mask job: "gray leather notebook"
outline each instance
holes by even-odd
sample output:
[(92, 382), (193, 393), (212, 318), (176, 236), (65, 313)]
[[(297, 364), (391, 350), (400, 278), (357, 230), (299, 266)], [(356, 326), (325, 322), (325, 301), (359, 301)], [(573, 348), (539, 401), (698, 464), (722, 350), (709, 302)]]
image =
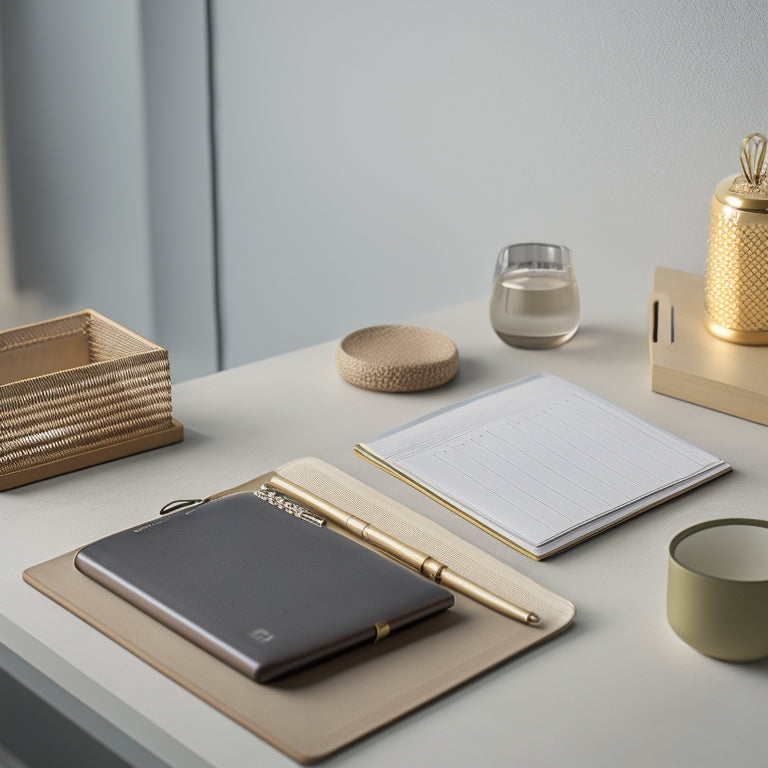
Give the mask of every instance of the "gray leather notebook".
[(391, 631), (453, 606), (453, 593), (329, 528), (292, 516), (251, 493), (238, 493), (184, 509), (89, 544), (76, 553), (75, 564), (80, 571), (257, 682), (266, 682), (361, 644), (374, 641)]

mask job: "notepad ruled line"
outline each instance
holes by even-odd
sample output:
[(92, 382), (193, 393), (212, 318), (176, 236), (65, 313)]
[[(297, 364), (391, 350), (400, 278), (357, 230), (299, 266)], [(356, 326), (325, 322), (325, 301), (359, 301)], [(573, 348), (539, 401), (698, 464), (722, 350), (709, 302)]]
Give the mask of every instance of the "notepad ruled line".
[[(693, 464), (699, 465), (693, 458), (678, 450), (666, 434), (656, 429), (632, 428), (632, 440), (619, 432), (616, 422), (621, 424), (620, 428), (626, 430), (628, 426), (627, 421), (619, 417), (614, 409), (608, 409), (583, 397), (577, 393), (568, 399), (574, 404), (578, 403), (582, 407), (586, 407), (590, 413), (582, 413), (578, 406), (572, 408), (571, 413), (577, 419), (599, 431), (610, 440), (617, 441), (631, 454), (642, 453), (650, 463), (664, 470), (672, 463), (677, 471), (683, 472)], [(612, 427), (597, 420), (601, 416), (610, 420)], [(663, 480), (664, 472), (660, 475), (653, 473), (659, 480)], [(667, 455), (667, 462), (663, 461), (658, 455)], [(672, 461), (670, 454), (679, 457), (678, 461)], [(644, 448), (647, 439), (652, 444)], [(652, 472), (646, 464), (645, 470)]]
[[(507, 462), (509, 465), (528, 477), (535, 482), (543, 483), (542, 479), (537, 478), (535, 474), (526, 471), (520, 464), (512, 462), (501, 454), (495, 452), (493, 449), (486, 446), (486, 450), (492, 453), (501, 460)], [(585, 510), (589, 510), (589, 507), (567, 495), (557, 488), (552, 488), (551, 491), (561, 497), (564, 502), (575, 504)], [(570, 520), (566, 514), (562, 512), (560, 513)], [(585, 492), (590, 493), (587, 489), (581, 487)]]
[[(507, 473), (503, 473), (486, 464), (481, 465), (483, 470), (493, 475), (501, 482), (513, 487), (517, 493), (528, 498), (536, 504), (542, 505), (558, 516), (563, 518), (570, 523), (576, 522), (559, 508), (550, 503), (546, 499), (520, 484), (520, 474), (525, 475), (517, 465), (503, 459), (510, 469)], [(479, 456), (474, 456), (457, 447), (456, 450), (461, 453), (469, 460), (480, 465)], [(533, 481), (538, 485), (540, 490), (547, 488), (539, 481)], [(563, 526), (557, 526), (552, 530), (556, 530)], [(511, 502), (508, 496), (503, 497)], [(482, 484), (480, 480), (474, 480)]]

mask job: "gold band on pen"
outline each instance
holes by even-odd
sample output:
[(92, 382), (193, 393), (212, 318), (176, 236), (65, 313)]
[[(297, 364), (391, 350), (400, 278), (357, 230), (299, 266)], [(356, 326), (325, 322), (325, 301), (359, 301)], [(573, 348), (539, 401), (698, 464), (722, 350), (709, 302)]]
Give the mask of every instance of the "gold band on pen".
[(401, 541), (278, 475), (272, 475), (265, 485), (270, 489), (286, 495), (361, 539), (369, 542), (372, 546), (433, 581), (470, 598), (503, 615), (529, 625), (539, 624), (538, 615), (504, 599), (472, 581), (451, 570), (443, 563)]

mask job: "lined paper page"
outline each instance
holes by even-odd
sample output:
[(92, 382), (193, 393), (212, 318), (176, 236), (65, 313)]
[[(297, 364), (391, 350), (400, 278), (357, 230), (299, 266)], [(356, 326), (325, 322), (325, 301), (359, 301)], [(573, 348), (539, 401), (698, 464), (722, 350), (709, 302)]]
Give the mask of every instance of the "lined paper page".
[(444, 410), (367, 443), (369, 449), (434, 492), (468, 510), (481, 521), (538, 547), (598, 518), (697, 475), (724, 462), (677, 437), (580, 388), (554, 376), (538, 375)]

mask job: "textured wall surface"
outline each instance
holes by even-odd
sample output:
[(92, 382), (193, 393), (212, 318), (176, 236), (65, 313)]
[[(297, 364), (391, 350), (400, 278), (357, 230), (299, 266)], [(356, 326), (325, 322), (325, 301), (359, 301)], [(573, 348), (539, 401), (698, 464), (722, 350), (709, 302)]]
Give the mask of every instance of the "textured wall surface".
[(42, 290), (52, 302), (70, 312), (91, 306), (147, 335), (153, 333), (153, 318), (149, 245), (139, 7), (135, 1), (68, 0), (64, 2), (2, 0), (2, 74), (4, 79), (12, 226), (16, 258), (15, 275), (21, 290)]
[[(709, 201), (717, 180), (738, 170), (739, 143), (748, 132), (768, 130), (762, 97), (768, 77), (768, 15), (762, 2), (584, 0), (545, 2), (394, 2), (377, 4), (332, 0), (323, 3), (229, 0), (214, 5), (226, 364), (239, 363), (277, 351), (343, 335), (357, 327), (392, 321), (488, 292), (496, 253), (506, 243), (539, 240), (570, 245), (576, 257), (585, 320), (596, 302), (606, 300), (608, 312), (645, 314), (655, 264), (703, 273)], [(619, 281), (630, 283), (632, 304), (617, 304), (610, 294)]]
[[(4, 125), (0, 119), (0, 304), (9, 301), (12, 294), (14, 281), (9, 217), (8, 212), (8, 199), (6, 173), (6, 157), (4, 131)], [(3, 112), (3, 102), (2, 85), (0, 82), (0, 117)], [(0, 25), (3, 21), (0, 17)]]

